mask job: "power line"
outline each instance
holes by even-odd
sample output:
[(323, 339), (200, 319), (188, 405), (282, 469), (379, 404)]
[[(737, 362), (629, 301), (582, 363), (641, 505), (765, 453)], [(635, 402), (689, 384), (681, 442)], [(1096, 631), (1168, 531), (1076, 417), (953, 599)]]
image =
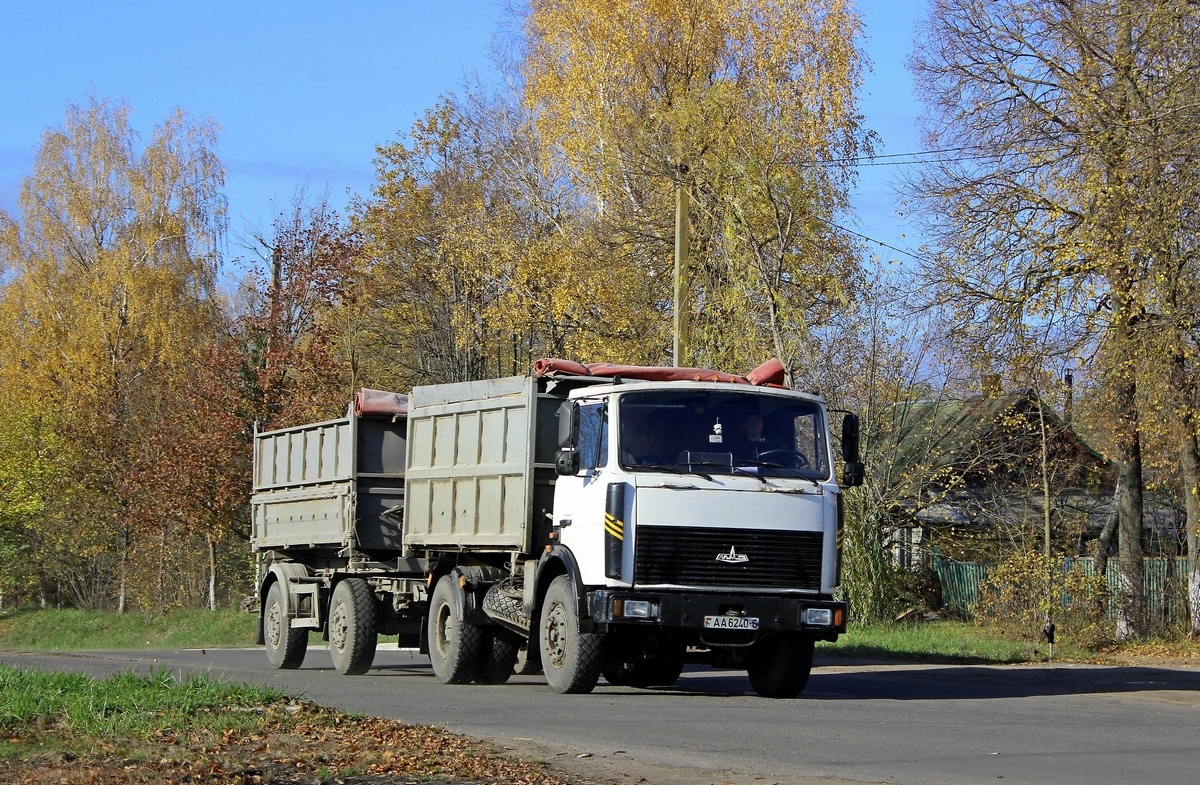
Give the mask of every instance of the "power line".
[[(940, 156), (978, 151), (990, 150), (990, 145), (980, 144), (941, 148), (882, 155), (867, 155), (824, 160), (807, 159), (785, 161), (786, 164), (800, 167), (846, 165), (865, 167), (890, 166), (902, 166), (938, 162), (951, 163), (1004, 158), (1020, 153), (1042, 151), (1062, 146), (1060, 142), (1050, 139), (1017, 142), (1016, 144), (1030, 144), (1029, 149), (1019, 150), (1007, 149), (1000, 151), (983, 152), (973, 155), (959, 155), (955, 158), (944, 158)], [(1039, 143), (1044, 145), (1040, 148), (1033, 146)]]
[(887, 249), (906, 256), (916, 261), (928, 264), (934, 264), (933, 259), (893, 245), (848, 228), (837, 223), (817, 216), (813, 216), (819, 221), (838, 231), (842, 232)]

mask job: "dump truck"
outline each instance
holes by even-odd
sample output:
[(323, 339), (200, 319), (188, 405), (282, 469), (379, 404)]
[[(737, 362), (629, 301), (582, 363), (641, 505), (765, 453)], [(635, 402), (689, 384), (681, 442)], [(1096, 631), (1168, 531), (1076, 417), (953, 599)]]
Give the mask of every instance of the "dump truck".
[(312, 632), (321, 633), (339, 673), (360, 674), (370, 669), (379, 637), (395, 635), (398, 645), (428, 653), (436, 677), (446, 684), (503, 683), (515, 673), (541, 673), (556, 693), (587, 693), (599, 683), (638, 688), (672, 685), (688, 662), (745, 670), (758, 695), (781, 698), (798, 696), (809, 678), (816, 641), (835, 641), (846, 629), (848, 606), (837, 597), (841, 560), (844, 488), (862, 482), (857, 416), (841, 412), (841, 483), (836, 473), (829, 407), (820, 396), (782, 387), (782, 366), (773, 360), (744, 377), (715, 371), (542, 360), (525, 376), (414, 387), (407, 395), (363, 389), (341, 419), (255, 434), (251, 542), (258, 561), (259, 638), (275, 668), (300, 667)]

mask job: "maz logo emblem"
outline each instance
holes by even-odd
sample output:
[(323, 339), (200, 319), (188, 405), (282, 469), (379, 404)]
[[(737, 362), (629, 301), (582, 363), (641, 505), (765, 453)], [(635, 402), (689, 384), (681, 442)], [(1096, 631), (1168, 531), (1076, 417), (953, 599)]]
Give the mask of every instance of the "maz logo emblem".
[(717, 555), (715, 560), (719, 562), (731, 564), (740, 564), (749, 562), (749, 556), (736, 552), (736, 547), (732, 547), (728, 553), (722, 553)]

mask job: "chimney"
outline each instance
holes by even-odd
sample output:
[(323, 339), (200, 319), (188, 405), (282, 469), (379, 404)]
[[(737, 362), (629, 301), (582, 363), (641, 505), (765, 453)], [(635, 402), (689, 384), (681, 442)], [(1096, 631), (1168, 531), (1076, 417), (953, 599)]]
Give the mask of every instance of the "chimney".
[(1072, 418), (1073, 396), (1073, 372), (1069, 370), (1064, 375), (1065, 396), (1063, 420), (1066, 424), (1070, 424)]

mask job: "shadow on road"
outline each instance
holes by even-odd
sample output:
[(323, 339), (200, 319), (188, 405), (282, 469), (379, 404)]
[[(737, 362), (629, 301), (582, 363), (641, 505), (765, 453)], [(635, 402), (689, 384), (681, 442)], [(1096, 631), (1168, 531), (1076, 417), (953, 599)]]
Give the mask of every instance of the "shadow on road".
[[(846, 661), (817, 665), (800, 699), (814, 701), (908, 701), (979, 700), (1102, 694), (1138, 694), (1200, 706), (1200, 670), (1134, 665), (972, 665), (860, 664)], [(131, 670), (179, 669), (188, 671), (199, 670), (238, 679), (253, 677), (286, 678), (288, 674), (335, 679), (358, 679), (337, 674), (323, 652), (313, 651), (298, 671), (273, 671), (261, 653), (235, 650), (187, 651), (146, 652), (0, 653), (0, 662), (21, 667), (76, 670), (102, 675)], [(667, 694), (682, 698), (754, 696), (745, 671), (720, 670), (702, 666), (688, 666), (679, 681), (671, 687), (648, 689), (614, 687), (601, 680), (596, 692), (610, 695), (651, 696)], [(427, 657), (411, 652), (380, 652), (368, 677), (435, 682)], [(473, 685), (453, 688), (466, 690), (547, 689), (541, 676), (518, 676), (502, 687)]]
[[(1200, 706), (1200, 671), (1138, 666), (1101, 666), (1075, 665), (1043, 666), (873, 665), (857, 667), (816, 668), (801, 698), (808, 700), (978, 700), (1067, 695), (1172, 692), (1195, 692), (1195, 700)], [(726, 672), (706, 673), (703, 669), (689, 671), (673, 689), (680, 692), (710, 695), (716, 693), (737, 694), (750, 690), (746, 677)]]

